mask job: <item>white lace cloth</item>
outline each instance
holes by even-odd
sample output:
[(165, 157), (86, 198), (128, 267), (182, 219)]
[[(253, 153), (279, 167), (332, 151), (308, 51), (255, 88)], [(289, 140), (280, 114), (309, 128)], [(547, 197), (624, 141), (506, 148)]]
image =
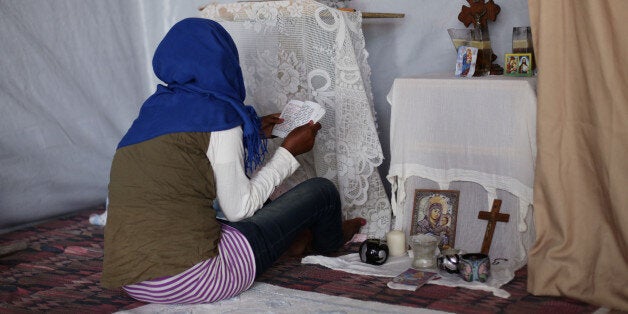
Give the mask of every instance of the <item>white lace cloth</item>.
[[(207, 5), (201, 10), (201, 15), (221, 23), (231, 34), (238, 48), (247, 92), (246, 104), (254, 105), (260, 115), (279, 112), (290, 99), (315, 101), (324, 106), (327, 112), (321, 121), (321, 126), (313, 152), (298, 157), (302, 167), (274, 192), (276, 196), (306, 179), (315, 176), (325, 177), (333, 181), (339, 189), (343, 205), (344, 218), (364, 217), (369, 223), (360, 231), (374, 237), (383, 237), (390, 228), (391, 206), (376, 168), (382, 163), (383, 155), (376, 128), (376, 121), (371, 92), (370, 75), (364, 38), (361, 27), (361, 13), (342, 12), (311, 0), (283, 1), (249, 2)], [(271, 153), (281, 143), (269, 142), (269, 149)]]

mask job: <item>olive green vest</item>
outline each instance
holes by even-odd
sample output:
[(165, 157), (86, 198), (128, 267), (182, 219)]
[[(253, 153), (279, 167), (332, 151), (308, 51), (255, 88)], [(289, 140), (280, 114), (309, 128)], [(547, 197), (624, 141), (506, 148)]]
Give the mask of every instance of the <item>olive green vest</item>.
[(215, 217), (216, 213), (212, 206), (216, 193), (213, 171), (206, 155), (211, 133), (191, 133), (166, 134), (143, 142), (118, 149), (114, 156), (111, 169), (109, 188), (109, 204), (105, 229), (104, 262), (101, 283), (104, 287), (113, 288), (143, 281), (177, 274), (204, 260), (216, 256), (221, 228)]

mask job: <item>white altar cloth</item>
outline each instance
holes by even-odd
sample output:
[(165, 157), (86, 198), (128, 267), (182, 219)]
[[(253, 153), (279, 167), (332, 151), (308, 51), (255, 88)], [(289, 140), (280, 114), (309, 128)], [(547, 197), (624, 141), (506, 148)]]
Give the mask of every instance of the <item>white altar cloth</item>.
[[(469, 252), (480, 252), (478, 244), (484, 236), (486, 221), (477, 219), (478, 211), (489, 211), (494, 198), (506, 198), (500, 212), (511, 214), (508, 224), (497, 222), (490, 257), (502, 257), (518, 260), (519, 267), (525, 264), (529, 246), (533, 240), (533, 231), (529, 227), (533, 219), (527, 214), (533, 202), (532, 191), (536, 150), (536, 78), (493, 76), (466, 78), (457, 78), (452, 75), (432, 75), (418, 78), (400, 78), (395, 80), (388, 97), (391, 107), (391, 166), (387, 177), (392, 187), (392, 208), (394, 216), (394, 229), (408, 230), (413, 206), (413, 188), (425, 188), (425, 178), (437, 183), (436, 189), (461, 189), (456, 236), (456, 248), (460, 242), (468, 247), (460, 247)], [(482, 192), (467, 185), (463, 190), (459, 181), (479, 184), (485, 191), (486, 203), (469, 207), (468, 202)]]

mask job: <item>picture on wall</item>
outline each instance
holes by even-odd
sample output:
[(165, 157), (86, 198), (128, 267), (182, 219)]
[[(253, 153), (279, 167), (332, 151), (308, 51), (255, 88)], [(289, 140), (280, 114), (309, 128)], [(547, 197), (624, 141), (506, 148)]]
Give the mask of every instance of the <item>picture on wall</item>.
[(429, 234), (440, 238), (438, 248), (442, 250), (455, 247), (456, 226), (459, 197), (459, 191), (455, 190), (433, 190), (417, 189), (415, 191), (410, 232), (410, 235), (423, 234)]

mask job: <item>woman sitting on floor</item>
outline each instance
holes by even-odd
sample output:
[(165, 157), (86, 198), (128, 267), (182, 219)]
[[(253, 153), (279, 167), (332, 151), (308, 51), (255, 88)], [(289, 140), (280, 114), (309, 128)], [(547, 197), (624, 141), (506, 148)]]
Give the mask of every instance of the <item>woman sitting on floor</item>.
[[(122, 287), (132, 297), (141, 301), (155, 303), (206, 303), (232, 297), (244, 291), (291, 246), (297, 236), (308, 230), (312, 240), (297, 242), (297, 253), (309, 245), (316, 253), (325, 254), (338, 250), (364, 223), (364, 219), (355, 219), (341, 223), (340, 198), (335, 187), (329, 180), (321, 178), (307, 180), (275, 200), (264, 205), (274, 188), (298, 168), (299, 164), (294, 157), (312, 149), (320, 123), (311, 123), (298, 127), (285, 138), (281, 146), (265, 165), (260, 166), (266, 149), (264, 136), (269, 138), (274, 125), (282, 122), (278, 114), (258, 118), (252, 107), (243, 105), (245, 90), (236, 47), (230, 35), (217, 23), (208, 19), (190, 18), (175, 24), (158, 46), (153, 59), (154, 72), (167, 86), (159, 85), (156, 91), (143, 105), (137, 118), (118, 146), (111, 167), (102, 285), (109, 288)], [(220, 199), (220, 206), (228, 221), (217, 220), (213, 202)]]

